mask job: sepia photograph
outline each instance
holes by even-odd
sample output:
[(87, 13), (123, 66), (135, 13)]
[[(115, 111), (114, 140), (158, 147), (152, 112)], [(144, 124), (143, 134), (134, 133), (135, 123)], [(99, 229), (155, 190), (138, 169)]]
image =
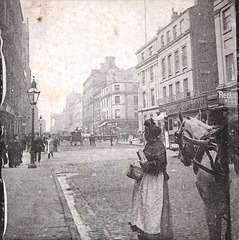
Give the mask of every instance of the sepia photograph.
[(239, 41), (237, 37), (239, 16), (239, 0), (0, 0), (0, 240), (239, 240), (239, 174), (238, 85)]

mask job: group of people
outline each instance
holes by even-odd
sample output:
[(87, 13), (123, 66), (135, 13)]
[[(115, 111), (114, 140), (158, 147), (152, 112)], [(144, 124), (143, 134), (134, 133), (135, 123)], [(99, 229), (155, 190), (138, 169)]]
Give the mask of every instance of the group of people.
[(5, 142), (3, 135), (2, 135), (0, 139), (1, 151), (1, 157), (3, 160), (3, 166), (8, 163), (10, 169), (11, 168), (16, 167), (20, 165), (23, 161), (22, 162), (23, 153), (24, 151), (28, 151), (29, 153), (34, 155), (35, 161), (41, 162), (41, 153), (43, 152), (47, 152), (48, 159), (49, 159), (53, 156), (53, 152), (57, 152), (57, 149), (60, 144), (59, 139), (55, 136), (51, 136), (50, 134), (47, 136), (40, 136), (39, 133), (35, 133), (33, 142), (30, 134), (28, 135), (22, 134), (21, 138), (16, 134), (14, 134), (12, 138), (6, 140)]

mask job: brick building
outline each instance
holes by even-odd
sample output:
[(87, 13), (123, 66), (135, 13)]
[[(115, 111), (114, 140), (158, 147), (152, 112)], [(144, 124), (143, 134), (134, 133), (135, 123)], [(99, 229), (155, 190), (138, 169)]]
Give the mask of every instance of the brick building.
[(182, 110), (185, 114), (194, 116), (201, 109), (205, 121), (209, 121), (208, 116), (210, 111), (210, 107), (213, 107), (217, 98), (217, 94), (215, 90), (218, 85), (218, 79), (216, 49), (215, 28), (213, 18), (213, 1), (198, 1), (195, 5), (181, 13), (172, 12), (172, 19), (170, 23), (159, 30), (154, 38), (139, 49), (137, 52), (138, 63), (136, 67), (139, 79), (139, 122), (140, 130), (143, 126), (144, 119), (151, 117), (158, 120), (164, 130), (166, 143), (171, 147), (174, 142), (174, 133), (178, 128), (178, 111)]
[(111, 71), (106, 75), (107, 84), (101, 91), (101, 124), (99, 127), (99, 133), (108, 135), (112, 133), (117, 134), (127, 134), (131, 133), (136, 134), (138, 130), (138, 87), (136, 70), (133, 67), (127, 70)]
[(29, 65), (29, 31), (28, 22), (24, 22), (21, 6), (19, 0), (13, 1), (2, 0), (0, 3), (0, 22), (1, 36), (3, 40), (3, 52), (6, 64), (6, 97), (2, 106), (0, 106), (0, 113), (1, 123), (6, 129), (7, 137), (12, 137), (13, 133), (18, 134), (27, 133), (31, 131), (30, 116), (30, 105), (27, 94), (27, 91), (30, 87), (31, 77), (31, 73)]

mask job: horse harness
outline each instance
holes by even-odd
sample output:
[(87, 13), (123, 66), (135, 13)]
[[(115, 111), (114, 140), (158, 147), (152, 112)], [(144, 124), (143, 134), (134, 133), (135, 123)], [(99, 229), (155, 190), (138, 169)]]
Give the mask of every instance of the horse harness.
[[(218, 152), (218, 146), (215, 142), (214, 136), (218, 129), (211, 129), (213, 128), (208, 129), (208, 132), (201, 137), (200, 140), (193, 139), (193, 138), (190, 132), (184, 129), (184, 123), (183, 123), (181, 128), (179, 134), (182, 134), (182, 137), (187, 144), (192, 144), (195, 150), (196, 147), (196, 149), (193, 159), (192, 157), (192, 162), (194, 167), (194, 171), (196, 175), (197, 173), (199, 168), (205, 171), (210, 174), (214, 175), (216, 177), (221, 177), (228, 180), (228, 178), (227, 174), (225, 174), (223, 170), (218, 163), (218, 157), (216, 157), (215, 162), (210, 152), (211, 150)], [(209, 159), (210, 163), (212, 169), (209, 168), (201, 164), (202, 158), (205, 152), (206, 152), (207, 155)], [(186, 136), (185, 137), (184, 131), (188, 133), (190, 137)]]

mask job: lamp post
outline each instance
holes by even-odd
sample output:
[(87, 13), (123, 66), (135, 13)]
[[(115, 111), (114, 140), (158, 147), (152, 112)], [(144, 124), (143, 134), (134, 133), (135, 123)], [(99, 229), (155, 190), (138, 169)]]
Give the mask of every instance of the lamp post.
[(40, 136), (42, 136), (42, 118), (41, 114), (39, 119), (40, 129)]
[(31, 105), (32, 113), (32, 123), (31, 140), (31, 156), (30, 165), (29, 163), (28, 168), (36, 168), (35, 160), (35, 156), (32, 146), (33, 148), (34, 136), (34, 118), (35, 112), (34, 114), (35, 106), (37, 103), (40, 92), (37, 88), (36, 85), (37, 85), (35, 81), (35, 77), (33, 75), (33, 80), (31, 84), (31, 88), (27, 91), (29, 99)]

